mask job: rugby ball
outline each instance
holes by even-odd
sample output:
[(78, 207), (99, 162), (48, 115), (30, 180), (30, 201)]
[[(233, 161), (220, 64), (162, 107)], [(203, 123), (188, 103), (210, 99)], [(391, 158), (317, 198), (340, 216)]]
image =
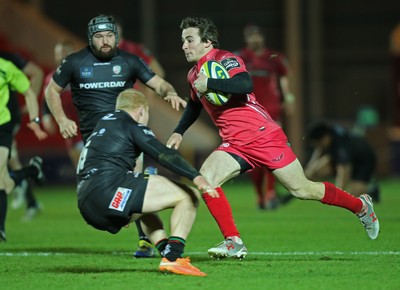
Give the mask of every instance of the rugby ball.
[[(206, 62), (202, 65), (200, 69), (200, 73), (202, 73), (208, 77), (208, 78), (219, 79), (225, 79), (230, 78), (228, 71), (226, 70), (224, 66), (219, 63), (219, 62), (211, 60)], [(207, 100), (209, 102), (214, 105), (219, 106), (224, 105), (229, 99), (231, 95), (215, 91), (208, 91), (204, 96)]]

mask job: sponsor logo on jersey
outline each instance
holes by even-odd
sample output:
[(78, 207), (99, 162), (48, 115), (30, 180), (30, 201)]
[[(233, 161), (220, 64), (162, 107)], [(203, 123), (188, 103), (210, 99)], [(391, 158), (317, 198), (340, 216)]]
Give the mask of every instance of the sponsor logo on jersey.
[(134, 177), (135, 178), (139, 177), (141, 173), (139, 172), (127, 171), (127, 174), (132, 174)]
[(116, 191), (110, 203), (109, 208), (114, 210), (121, 211), (121, 213), (124, 209), (132, 191), (131, 189), (119, 187)]
[(80, 74), (82, 78), (92, 78), (93, 76), (93, 67), (81, 67), (80, 70)]
[(240, 67), (240, 65), (236, 58), (228, 58), (220, 61), (220, 62), (225, 68), (228, 71), (232, 69)]
[(93, 65), (95, 66), (99, 66), (110, 65), (110, 63), (108, 62), (102, 62), (98, 63), (94, 63)]
[(97, 137), (99, 137), (103, 136), (106, 131), (106, 129), (105, 128), (101, 128), (98, 132)]
[(113, 72), (116, 74), (120, 74), (121, 70), (121, 66), (120, 65), (117, 65), (113, 66)]
[(97, 89), (110, 88), (114, 88), (121, 87), (121, 88), (125, 86), (126, 81), (113, 81), (111, 82), (103, 82), (85, 83), (80, 83), (79, 86), (82, 89)]
[(153, 133), (154, 132), (149, 129), (143, 129), (143, 132), (147, 135), (154, 136), (155, 138), (155, 134)]
[(108, 114), (103, 117), (102, 116), (102, 120), (115, 120), (118, 118), (114, 117), (114, 114), (112, 113), (110, 113)]

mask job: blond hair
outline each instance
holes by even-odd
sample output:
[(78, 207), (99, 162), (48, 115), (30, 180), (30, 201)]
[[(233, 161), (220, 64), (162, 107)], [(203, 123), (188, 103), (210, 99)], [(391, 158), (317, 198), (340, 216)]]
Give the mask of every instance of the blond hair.
[(134, 110), (138, 108), (143, 105), (146, 110), (148, 107), (148, 103), (146, 98), (142, 93), (137, 90), (133, 89), (126, 89), (119, 94), (117, 98), (116, 105), (116, 109), (119, 109), (127, 111), (128, 110)]

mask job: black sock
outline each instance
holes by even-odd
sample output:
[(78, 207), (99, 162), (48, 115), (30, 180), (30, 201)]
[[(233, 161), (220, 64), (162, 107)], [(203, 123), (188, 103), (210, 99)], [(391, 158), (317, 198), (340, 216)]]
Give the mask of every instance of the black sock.
[(7, 195), (5, 190), (1, 188), (0, 193), (0, 231), (5, 231), (5, 223), (7, 212)]
[(141, 224), (140, 219), (136, 219), (138, 220), (135, 220), (135, 222), (138, 232), (139, 236), (139, 240), (144, 240), (151, 244), (151, 242), (149, 238), (147, 237), (142, 228)]
[(32, 187), (29, 181), (27, 181), (27, 186), (25, 194), (27, 201), (27, 208), (37, 207), (38, 204), (33, 192)]
[(168, 259), (170, 261), (176, 261), (177, 259), (182, 257), (184, 250), (185, 244), (185, 240), (179, 237), (173, 236), (172, 235), (169, 239), (164, 251), (164, 257)]
[(155, 245), (161, 256), (163, 256), (163, 252), (165, 249), (168, 242), (168, 239), (162, 239), (155, 244), (157, 245)]
[(38, 169), (34, 166), (30, 165), (30, 166), (23, 167), (22, 169), (14, 171), (9, 171), (10, 178), (11, 177), (14, 181), (16, 185), (19, 185), (22, 181), (22, 180), (26, 179), (30, 177), (33, 178), (37, 176), (38, 174)]

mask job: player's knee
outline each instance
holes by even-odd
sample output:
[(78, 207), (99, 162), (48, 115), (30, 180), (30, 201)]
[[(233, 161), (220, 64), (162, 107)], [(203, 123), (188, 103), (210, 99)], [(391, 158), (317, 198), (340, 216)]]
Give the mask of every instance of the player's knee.
[(307, 182), (303, 184), (298, 186), (293, 187), (288, 189), (289, 190), (291, 194), (293, 194), (296, 198), (304, 200), (309, 200), (316, 199), (315, 190), (312, 182)]
[(185, 186), (182, 187), (181, 195), (180, 193), (177, 197), (177, 203), (182, 203), (186, 204), (191, 207), (196, 208), (199, 206), (200, 202), (200, 195), (198, 191), (193, 187), (185, 185)]
[(198, 190), (192, 187), (190, 189), (190, 195), (189, 193), (188, 197), (195, 208), (198, 208), (200, 204), (200, 200), (201, 198), (200, 194)]

